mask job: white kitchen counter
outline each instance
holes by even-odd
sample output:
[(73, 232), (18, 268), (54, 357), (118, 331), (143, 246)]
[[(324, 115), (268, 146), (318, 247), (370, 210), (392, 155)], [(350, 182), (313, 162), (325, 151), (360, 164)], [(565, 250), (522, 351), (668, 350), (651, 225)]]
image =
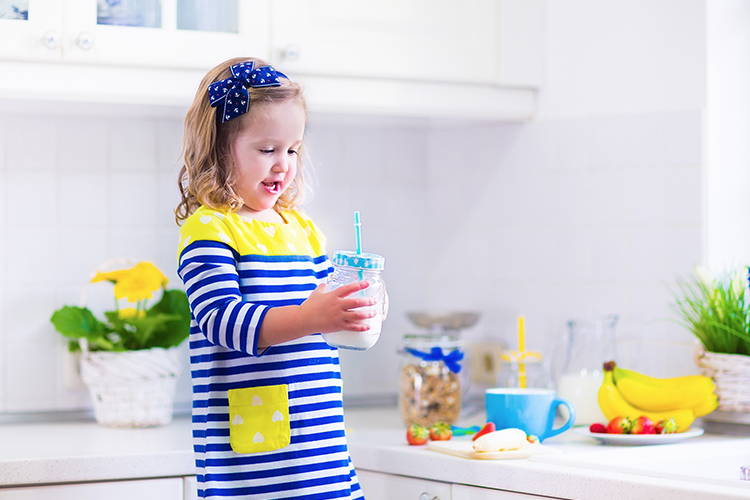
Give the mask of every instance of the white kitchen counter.
[[(525, 460), (481, 461), (443, 455), (420, 447), (406, 446), (403, 427), (395, 409), (348, 409), (346, 415), (352, 458), (358, 469), (562, 498), (600, 499), (605, 498), (657, 498), (661, 499), (750, 498), (750, 481), (739, 481), (739, 466), (750, 465), (750, 438), (742, 438), (707, 435), (677, 444), (645, 447), (621, 447), (603, 446), (570, 433), (545, 442), (551, 452)], [(166, 427), (135, 430), (105, 428), (91, 422), (0, 425), (0, 486), (182, 476), (194, 475), (189, 418), (179, 418)]]

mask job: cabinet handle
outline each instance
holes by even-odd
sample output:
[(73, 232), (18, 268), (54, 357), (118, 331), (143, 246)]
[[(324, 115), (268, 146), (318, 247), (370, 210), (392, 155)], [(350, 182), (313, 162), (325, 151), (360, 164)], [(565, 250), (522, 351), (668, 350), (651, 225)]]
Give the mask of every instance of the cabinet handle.
[(47, 48), (51, 50), (58, 48), (60, 40), (58, 33), (54, 31), (50, 30), (43, 34), (41, 41), (43, 45)]
[(76, 39), (76, 44), (80, 49), (85, 50), (90, 50), (94, 45), (94, 38), (91, 33), (85, 32), (81, 32)]
[(299, 46), (295, 45), (288, 45), (282, 49), (280, 54), (282, 60), (286, 62), (290, 62), (297, 61), (300, 57), (300, 50)]
[(440, 500), (439, 496), (434, 496), (431, 494), (427, 492), (422, 492), (419, 497), (419, 500)]

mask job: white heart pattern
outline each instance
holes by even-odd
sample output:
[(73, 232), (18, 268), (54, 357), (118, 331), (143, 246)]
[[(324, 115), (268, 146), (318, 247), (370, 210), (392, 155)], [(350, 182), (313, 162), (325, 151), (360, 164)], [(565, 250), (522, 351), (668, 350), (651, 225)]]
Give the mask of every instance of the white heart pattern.
[(263, 403), (262, 399), (259, 396), (255, 395), (252, 399), (252, 403), (250, 403), (254, 406), (261, 406)]
[(218, 233), (218, 235), (216, 236), (220, 237), (218, 238), (225, 242), (230, 242), (230, 237), (223, 233)]
[(256, 432), (256, 433), (253, 437), (253, 442), (256, 443), (260, 443), (264, 442), (264, 437), (260, 432)]
[(259, 250), (264, 253), (265, 253), (269, 250), (268, 249), (265, 245), (259, 243), (256, 245), (258, 249)]
[(207, 223), (211, 222), (211, 217), (207, 215), (204, 215), (200, 217), (200, 222), (204, 224), (209, 224)]
[(269, 236), (274, 237), (275, 235), (276, 229), (272, 226), (265, 226), (264, 229), (267, 234), (269, 234)]
[(278, 410), (276, 410), (272, 416), (272, 422), (275, 422), (282, 421), (284, 418), (280, 411)]
[(239, 425), (245, 422), (241, 416), (242, 415), (236, 414), (232, 422), (233, 425)]

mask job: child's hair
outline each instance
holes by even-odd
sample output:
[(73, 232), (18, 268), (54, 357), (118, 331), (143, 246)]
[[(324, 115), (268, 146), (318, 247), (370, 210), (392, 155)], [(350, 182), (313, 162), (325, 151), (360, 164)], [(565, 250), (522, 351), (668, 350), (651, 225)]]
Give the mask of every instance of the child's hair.
[[(231, 77), (230, 66), (252, 60), (257, 68), (269, 64), (257, 58), (233, 58), (214, 67), (203, 78), (185, 118), (182, 152), (183, 165), (178, 176), (178, 183), (181, 199), (175, 210), (175, 219), (178, 225), (188, 217), (202, 204), (215, 209), (236, 211), (243, 205), (243, 201), (233, 190), (234, 175), (230, 152), (231, 144), (247, 118), (257, 105), (297, 99), (306, 111), (306, 107), (301, 87), (296, 83), (280, 77), (281, 86), (247, 88), (250, 98), (250, 106), (246, 114), (222, 123), (217, 118), (217, 108), (211, 107), (207, 90), (211, 83)], [(274, 208), (281, 209), (293, 208), (303, 190), (302, 160), (303, 148), (299, 147), (297, 176), (289, 187), (278, 199)]]

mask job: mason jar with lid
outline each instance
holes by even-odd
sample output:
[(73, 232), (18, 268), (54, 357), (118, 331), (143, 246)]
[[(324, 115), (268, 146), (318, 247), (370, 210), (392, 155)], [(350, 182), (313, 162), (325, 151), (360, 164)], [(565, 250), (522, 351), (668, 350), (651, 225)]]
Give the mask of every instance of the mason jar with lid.
[(402, 344), (400, 374), (399, 406), (403, 421), (407, 425), (417, 424), (425, 426), (430, 426), (438, 422), (455, 423), (459, 416), (461, 408), (462, 385), (460, 376), (461, 368), (460, 363), (464, 356), (461, 340), (453, 337), (428, 335), (404, 335)]
[(351, 295), (351, 297), (375, 299), (376, 305), (357, 309), (366, 310), (370, 309), (375, 312), (375, 316), (363, 321), (370, 327), (366, 332), (344, 330), (335, 332), (322, 333), (325, 342), (334, 347), (356, 350), (366, 350), (373, 346), (378, 340), (381, 332), (383, 320), (387, 313), (387, 296), (384, 283), (381, 276), (384, 266), (384, 257), (376, 254), (368, 253), (357, 254), (351, 251), (336, 251), (332, 260), (334, 271), (329, 277), (327, 283), (327, 289), (332, 290), (344, 285), (357, 281), (367, 281), (369, 286)]

